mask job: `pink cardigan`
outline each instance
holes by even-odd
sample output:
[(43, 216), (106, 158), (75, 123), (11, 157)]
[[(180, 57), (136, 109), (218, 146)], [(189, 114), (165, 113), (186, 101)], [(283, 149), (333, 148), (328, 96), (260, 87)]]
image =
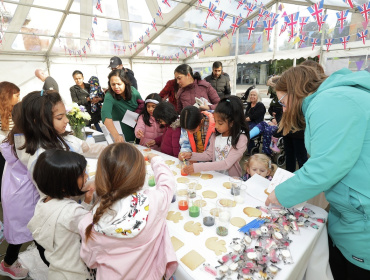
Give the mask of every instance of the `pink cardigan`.
[(79, 224), (79, 230), (82, 237), (82, 241), (80, 255), (88, 267), (93, 268), (97, 268), (97, 280), (110, 279), (137, 279), (156, 280), (160, 279), (165, 275), (167, 280), (173, 275), (178, 265), (175, 252), (172, 245), (168, 231), (166, 221), (167, 214), (173, 195), (173, 189), (176, 185), (174, 176), (162, 158), (160, 156), (152, 158), (151, 165), (155, 175), (155, 179), (157, 183), (155, 189), (147, 190), (145, 192), (149, 200), (149, 213), (147, 222), (142, 232), (133, 238), (122, 239), (104, 235), (92, 230), (92, 237), (86, 243), (85, 232), (86, 227), (92, 223), (92, 215), (90, 211)]
[(210, 144), (206, 151), (202, 153), (198, 153), (192, 152), (192, 157), (189, 159), (192, 161), (207, 161), (209, 162), (194, 163), (193, 165), (195, 173), (203, 171), (217, 171), (228, 170), (229, 176), (236, 176), (241, 177), (242, 173), (242, 170), (239, 162), (243, 155), (247, 147), (248, 140), (246, 135), (244, 134), (241, 135), (235, 149), (232, 146), (228, 155), (225, 160), (221, 161), (215, 161), (215, 151), (214, 153), (215, 145), (215, 134), (213, 134), (210, 139)]
[[(150, 120), (151, 125), (150, 127), (145, 124), (143, 120), (143, 116), (141, 115), (138, 119), (137, 124), (135, 128), (135, 137), (138, 138), (137, 133), (140, 130), (144, 132), (144, 137), (141, 138), (139, 144), (146, 147), (146, 143), (152, 140), (154, 140), (158, 137), (162, 136), (165, 130), (164, 128), (160, 128), (160, 125), (156, 122), (154, 117), (152, 116), (151, 115)], [(153, 149), (159, 151), (159, 146), (155, 144), (156, 145), (150, 147)]]

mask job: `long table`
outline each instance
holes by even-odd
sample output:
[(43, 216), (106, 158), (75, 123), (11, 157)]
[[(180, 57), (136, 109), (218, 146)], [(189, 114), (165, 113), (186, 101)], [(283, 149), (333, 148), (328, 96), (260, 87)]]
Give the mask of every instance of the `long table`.
[[(230, 224), (229, 229), (229, 234), (223, 238), (217, 235), (215, 226), (209, 227), (204, 226), (202, 222), (202, 215), (196, 218), (190, 217), (188, 211), (179, 211), (177, 201), (171, 204), (169, 211), (180, 212), (182, 219), (176, 222), (171, 221), (167, 221), (169, 232), (171, 237), (175, 237), (185, 244), (176, 251), (179, 266), (175, 274), (176, 280), (199, 279), (215, 279), (215, 277), (204, 271), (202, 264), (194, 270), (189, 269), (181, 260), (182, 257), (193, 250), (200, 254), (210, 265), (214, 267), (219, 265), (218, 261), (223, 254), (217, 257), (215, 252), (208, 249), (205, 245), (206, 240), (211, 237), (215, 237), (226, 242), (227, 252), (231, 251), (230, 244), (233, 238), (240, 238), (244, 235), (238, 231), (238, 228)], [(320, 280), (333, 279), (328, 262), (328, 247), (327, 230), (325, 224), (319, 224), (319, 229), (309, 228), (304, 228), (300, 229), (300, 233), (295, 235), (290, 235), (290, 239), (293, 241), (289, 247), (293, 258), (294, 264), (286, 265), (279, 263), (278, 266), (283, 269), (278, 273), (274, 279), (279, 280), (297, 280), (302, 279), (311, 280)], [(211, 202), (215, 203), (219, 198), (233, 199), (230, 190), (225, 188), (222, 183), (229, 182), (229, 176), (216, 172), (202, 172), (213, 175), (213, 179), (202, 179), (202, 177), (186, 176), (190, 179), (198, 178), (198, 183), (203, 187), (197, 191), (197, 195), (201, 195), (205, 190), (211, 190), (217, 192), (217, 197), (213, 199), (207, 198), (202, 198), (207, 202)], [(261, 202), (246, 194), (244, 204), (237, 204), (232, 210), (232, 217), (239, 217), (244, 219), (247, 223), (256, 218), (251, 218), (244, 214), (243, 209), (248, 206), (254, 207), (261, 206)], [(170, 160), (175, 163), (168, 165), (177, 178), (183, 177), (180, 172), (178, 159), (156, 151), (152, 152), (161, 155), (165, 160)], [(203, 230), (198, 236), (184, 230), (184, 224), (190, 221), (199, 222)], [(314, 211), (318, 217), (327, 218), (327, 212), (319, 207), (307, 204), (307, 207)], [(96, 170), (96, 160), (92, 159), (88, 159), (89, 165), (89, 170)], [(147, 165), (147, 172), (152, 172), (150, 165)], [(137, 146), (137, 148), (142, 151), (147, 147)], [(144, 188), (150, 188), (146, 180)], [(183, 187), (178, 182), (178, 188)]]

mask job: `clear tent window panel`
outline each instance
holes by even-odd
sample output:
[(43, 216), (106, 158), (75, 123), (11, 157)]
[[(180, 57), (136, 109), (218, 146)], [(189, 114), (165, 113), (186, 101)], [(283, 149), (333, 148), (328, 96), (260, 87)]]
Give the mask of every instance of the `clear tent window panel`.
[[(59, 0), (55, 1), (45, 0), (34, 0), (32, 5), (39, 6), (56, 9), (64, 10), (66, 8), (68, 1), (69, 0)], [(76, 1), (73, 2), (77, 2), (77, 0)]]
[(52, 37), (41, 36), (31, 35), (22, 34), (18, 34), (13, 42), (12, 47), (13, 50), (21, 51), (40, 52), (46, 52), (48, 49), (50, 45), (52, 38)]

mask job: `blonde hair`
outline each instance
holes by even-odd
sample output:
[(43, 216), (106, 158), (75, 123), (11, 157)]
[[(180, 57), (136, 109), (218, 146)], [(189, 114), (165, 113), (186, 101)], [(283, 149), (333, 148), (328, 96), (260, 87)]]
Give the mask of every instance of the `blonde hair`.
[(300, 66), (293, 67), (285, 71), (281, 76), (276, 83), (275, 90), (278, 91), (285, 92), (288, 106), (288, 110), (285, 111), (279, 125), (279, 132), (282, 131), (283, 135), (287, 135), (290, 131), (295, 132), (305, 129), (306, 124), (302, 110), (302, 104), (304, 99), (308, 96), (314, 93), (325, 80), (327, 76), (318, 73), (315, 68), (309, 66), (299, 65)]
[[(92, 223), (85, 230), (86, 240), (91, 236), (93, 225), (98, 223), (101, 217), (107, 212), (112, 212), (111, 208), (114, 203), (140, 190), (144, 184), (146, 170), (144, 158), (139, 150), (129, 143), (115, 143), (106, 147), (99, 156), (95, 180), (96, 192), (99, 198), (99, 205), (93, 217)], [(110, 213), (114, 215), (116, 213)]]
[(275, 173), (277, 169), (277, 165), (272, 163), (270, 158), (267, 155), (263, 154), (258, 154), (258, 153), (251, 156), (246, 160), (245, 161), (244, 166), (244, 170), (247, 170), (247, 168), (250, 168), (250, 165), (252, 161), (256, 161), (264, 164), (269, 171), (269, 176), (273, 176)]

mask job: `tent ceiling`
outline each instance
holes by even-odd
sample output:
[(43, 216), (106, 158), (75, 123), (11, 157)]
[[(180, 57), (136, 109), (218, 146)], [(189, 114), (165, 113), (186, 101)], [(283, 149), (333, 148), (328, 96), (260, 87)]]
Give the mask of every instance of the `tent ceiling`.
[[(61, 56), (68, 55), (67, 50), (82, 51), (84, 46), (89, 56), (100, 56), (107, 57), (115, 54), (114, 45), (127, 48), (124, 55), (121, 49), (121, 57), (130, 58), (151, 58), (151, 54), (146, 49), (147, 45), (157, 53), (167, 56), (180, 52), (181, 57), (186, 58), (181, 52), (180, 48), (190, 47), (189, 43), (193, 40), (196, 48), (201, 48), (215, 42), (217, 38), (222, 37), (225, 32), (230, 32), (230, 27), (234, 16), (241, 14), (243, 18), (242, 24), (257, 14), (256, 10), (246, 19), (246, 11), (238, 7), (238, 0), (220, 0), (215, 12), (217, 16), (221, 11), (226, 11), (228, 15), (219, 29), (219, 21), (210, 17), (207, 22), (207, 30), (203, 27), (210, 1), (205, 1), (197, 8), (199, 0), (168, 0), (170, 7), (161, 0), (100, 0), (103, 13), (96, 9), (97, 0), (60, 0), (56, 1), (44, 0), (2, 0), (4, 6), (0, 4), (0, 9), (3, 16), (3, 31), (5, 31), (0, 52), (6, 54), (27, 54), (45, 56)], [(348, 9), (348, 5), (340, 0), (325, 0), (325, 8), (340, 10)], [(317, 3), (319, 0), (285, 0), (278, 2), (307, 6)], [(261, 0), (265, 7), (270, 8), (278, 1), (275, 0)], [(157, 14), (160, 7), (164, 19), (162, 20)], [(195, 37), (201, 30), (203, 41)], [(151, 26), (155, 18), (157, 31)], [(357, 0), (356, 3), (361, 4), (367, 2), (364, 0)], [(138, 41), (143, 36), (144, 45)], [(86, 45), (88, 40), (90, 41), (91, 49)], [(93, 24), (95, 16), (98, 24)], [(145, 34), (148, 30), (150, 37)]]

